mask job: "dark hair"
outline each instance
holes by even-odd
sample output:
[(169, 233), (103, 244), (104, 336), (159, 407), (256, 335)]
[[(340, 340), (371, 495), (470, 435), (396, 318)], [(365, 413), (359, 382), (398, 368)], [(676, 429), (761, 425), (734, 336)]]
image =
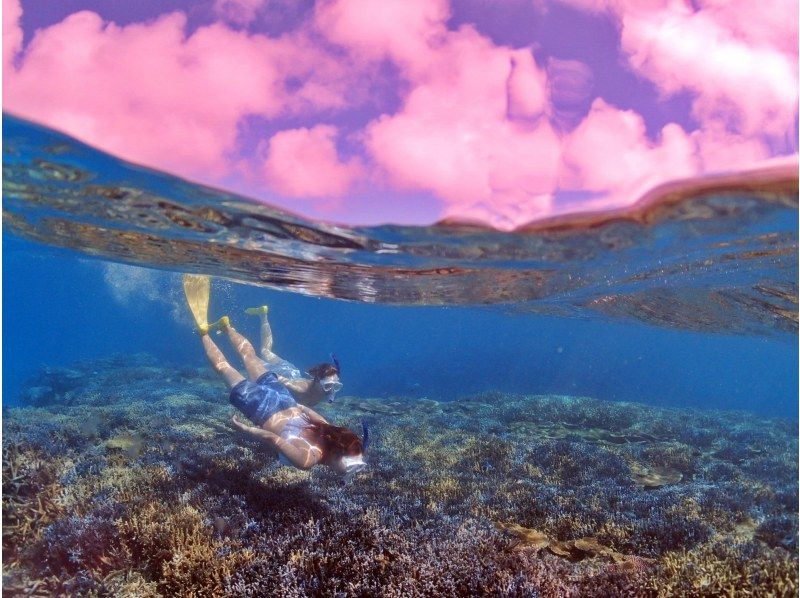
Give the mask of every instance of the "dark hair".
[(319, 380), (326, 377), (339, 374), (339, 369), (336, 365), (328, 363), (321, 363), (307, 370), (307, 373), (315, 380)]
[(309, 419), (305, 427), (318, 443), (325, 459), (332, 458), (339, 458), (345, 456), (355, 456), (363, 453), (363, 448), (361, 439), (353, 432), (349, 428), (336, 426), (331, 424), (319, 421), (312, 421)]

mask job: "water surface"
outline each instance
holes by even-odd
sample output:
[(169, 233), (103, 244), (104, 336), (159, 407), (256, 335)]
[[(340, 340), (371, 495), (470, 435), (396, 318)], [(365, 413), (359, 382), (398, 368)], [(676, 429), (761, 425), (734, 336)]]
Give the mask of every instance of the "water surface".
[(709, 179), (686, 187), (666, 185), (627, 210), (601, 214), (575, 214), (533, 223), (511, 234), (454, 223), (423, 227), (343, 227), (308, 221), (241, 197), (126, 164), (64, 136), (6, 116), (4, 166), (4, 214), (7, 229), (20, 237), (108, 259), (153, 267), (205, 273), (242, 282), (325, 297), (402, 305), (507, 305), (510, 309), (563, 316), (635, 319), (657, 325), (701, 331), (761, 334), (797, 330), (797, 179), (794, 167), (772, 169), (748, 177)]

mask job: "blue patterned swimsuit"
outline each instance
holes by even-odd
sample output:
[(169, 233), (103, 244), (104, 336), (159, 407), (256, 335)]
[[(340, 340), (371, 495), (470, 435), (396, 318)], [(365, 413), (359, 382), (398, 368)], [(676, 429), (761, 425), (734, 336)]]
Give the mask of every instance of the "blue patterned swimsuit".
[(275, 373), (267, 372), (259, 377), (256, 381), (243, 380), (231, 389), (229, 401), (259, 427), (276, 413), (298, 405), (294, 398), (288, 390), (278, 379)]
[(293, 364), (284, 359), (272, 353), (272, 358), (268, 360), (263, 360), (264, 364), (268, 371), (276, 373), (278, 375), (290, 380), (302, 379), (304, 374)]

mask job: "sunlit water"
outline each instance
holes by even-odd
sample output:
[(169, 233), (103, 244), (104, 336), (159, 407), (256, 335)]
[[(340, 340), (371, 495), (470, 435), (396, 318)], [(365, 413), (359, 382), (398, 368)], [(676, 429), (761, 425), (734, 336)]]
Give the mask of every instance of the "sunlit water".
[[(495, 518), (553, 531), (558, 514), (518, 510), (550, 488), (573, 488), (544, 456), (573, 451), (570, 458), (592, 469), (610, 454), (633, 473), (637, 489), (665, 508), (719, 486), (729, 493), (758, 485), (747, 476), (763, 470), (772, 498), (745, 500), (726, 517), (777, 551), (796, 545), (796, 533), (773, 540), (796, 522), (796, 510), (786, 506), (796, 494), (797, 342), (797, 179), (784, 168), (755, 179), (657, 193), (624, 213), (567, 216), (507, 234), (467, 225), (347, 227), (309, 221), (243, 198), (125, 163), (54, 132), (4, 115), (3, 242), (3, 407), (53, 402), (55, 416), (17, 409), (10, 418), (14, 440), (47, 452), (46, 443), (82, 418), (69, 461), (52, 460), (72, 473), (60, 480), (97, 475), (97, 455), (107, 449), (103, 468), (122, 457), (133, 472), (155, 465), (167, 471), (173, 493), (211, 492), (194, 504), (214, 514), (229, 489), (214, 486), (214, 466), (199, 456), (208, 441), (220, 452), (242, 451), (241, 463), (252, 462), (251, 448), (224, 428), (225, 388), (209, 371), (181, 293), (181, 272), (212, 274), (212, 317), (228, 314), (243, 333), (256, 340), (257, 321), (242, 312), (248, 306), (268, 304), (278, 353), (305, 369), (335, 352), (342, 364), (343, 400), (329, 415), (353, 419), (366, 417), (385, 433), (385, 444), (377, 446), (375, 475), (362, 483), (370, 504), (342, 506), (331, 497), (340, 490), (332, 478), (312, 476), (297, 500), (327, 500), (334, 515), (365, 508), (389, 509), (375, 488), (407, 487), (415, 473), (392, 459), (419, 457), (419, 451), (381, 453), (405, 434), (422, 442), (414, 427), (424, 412), (425, 430), (492, 438), (517, 456), (501, 467), (494, 453), (480, 454), (473, 495), (484, 518), (452, 523), (471, 512), (464, 501), (426, 503), (402, 498), (383, 516), (408, 521), (433, 517), (432, 529), (477, 529), (477, 539)], [(598, 532), (581, 515), (584, 527), (572, 536), (595, 534), (617, 550), (657, 560), (676, 549), (696, 550), (729, 529), (715, 522), (715, 533), (681, 531), (673, 547), (661, 522), (637, 516), (650, 543)], [(256, 547), (246, 520), (205, 514), (217, 542)], [(697, 462), (683, 469), (653, 459), (658, 443), (681, 443)], [(59, 591), (98, 589), (65, 564)], [(214, 439), (186, 436), (181, 405), (188, 407), (187, 422), (204, 421)], [(507, 479), (530, 485), (531, 497), (504, 498), (499, 488)], [(597, 466), (598, 486), (613, 504), (620, 490), (601, 477), (612, 470)], [(32, 546), (53, 534), (63, 511), (42, 522)], [(437, 461), (422, 477), (445, 485), (446, 461)], [(641, 482), (645, 465), (664, 474), (655, 491)], [(674, 415), (644, 407), (594, 403), (593, 399), (682, 409)], [(225, 578), (226, 592), (255, 591), (240, 578)], [(243, 464), (220, 479), (257, 476)], [(729, 415), (687, 415), (711, 409), (739, 410)], [(315, 506), (297, 517), (326, 521)], [(141, 415), (137, 401), (153, 401), (152, 413)], [(164, 580), (152, 581), (165, 593), (178, 592)], [(86, 415), (86, 405), (97, 405), (103, 416)], [(599, 445), (603, 457), (580, 452)], [(194, 403), (174, 398), (191, 391)], [(46, 428), (49, 416), (63, 423)]]
[[(665, 193), (623, 213), (572, 216), (510, 234), (463, 226), (348, 228), (304, 220), (260, 203), (127, 164), (50, 130), (4, 116), (4, 209), (6, 293), (6, 357), (3, 375), (13, 401), (27, 376), (39, 365), (110, 352), (147, 351), (181, 362), (200, 359), (182, 303), (177, 272), (201, 272), (226, 280), (223, 299), (215, 292), (215, 310), (237, 314), (248, 304), (272, 303), (281, 351), (304, 365), (324, 359), (331, 350), (345, 357), (350, 390), (371, 395), (457, 396), (480, 390), (560, 392), (673, 405), (736, 408), (792, 416), (796, 413), (797, 255), (797, 180), (790, 172), (695, 193)], [(85, 261), (88, 256), (166, 271), (136, 270), (104, 261)], [(295, 292), (286, 296), (233, 282)], [(307, 299), (295, 293), (320, 298), (347, 299), (358, 303)], [(430, 306), (399, 309), (372, 304)]]

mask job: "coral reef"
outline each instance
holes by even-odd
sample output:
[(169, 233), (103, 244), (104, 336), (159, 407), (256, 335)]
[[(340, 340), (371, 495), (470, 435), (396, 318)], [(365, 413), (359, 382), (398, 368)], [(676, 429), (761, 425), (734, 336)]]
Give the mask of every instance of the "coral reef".
[(665, 409), (560, 396), (510, 396), (495, 392), (451, 402), (394, 397), (390, 400), (346, 396), (321, 408), (328, 417), (357, 429), (362, 419), (370, 423), (373, 441), (368, 454), (369, 469), (348, 481), (322, 468), (306, 472), (280, 466), (273, 451), (231, 428), (225, 386), (204, 369), (168, 369), (144, 355), (112, 358), (43, 371), (23, 397), (30, 406), (8, 409), (3, 420), (3, 588), (9, 595), (252, 596), (422, 596), (445, 595), (550, 596), (797, 595), (798, 467), (796, 425), (738, 413)]

